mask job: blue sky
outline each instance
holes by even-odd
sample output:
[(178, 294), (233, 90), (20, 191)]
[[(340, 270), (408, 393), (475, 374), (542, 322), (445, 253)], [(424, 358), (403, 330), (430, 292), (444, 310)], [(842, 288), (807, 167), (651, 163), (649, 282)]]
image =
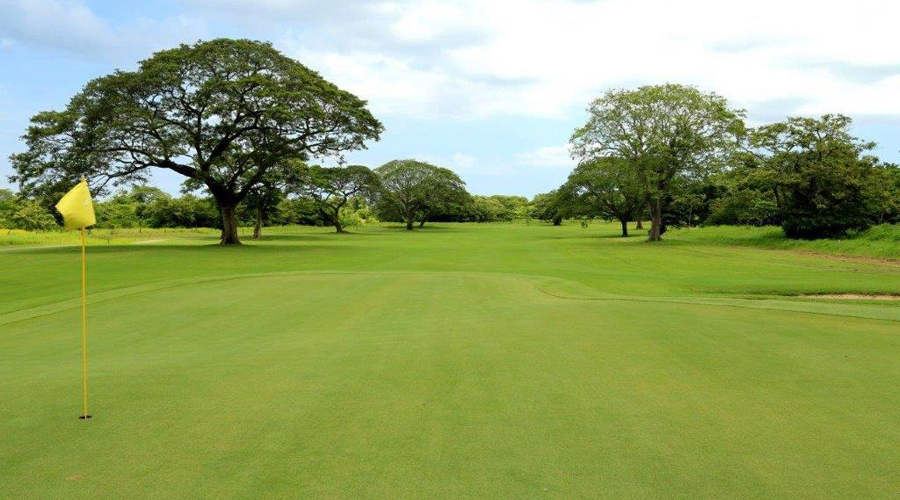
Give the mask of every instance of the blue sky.
[[(746, 108), (752, 124), (776, 121), (787, 116), (840, 112), (854, 117), (856, 134), (879, 143), (878, 156), (900, 163), (900, 36), (895, 24), (900, 15), (898, 2), (879, 0), (846, 1), (766, 0), (736, 3), (706, 0), (604, 0), (600, 2), (552, 0), (328, 0), (173, 0), (148, 2), (57, 0), (0, 0), (0, 186), (8, 186), (9, 154), (23, 149), (19, 139), (33, 113), (60, 107), (89, 80), (118, 68), (129, 69), (154, 51), (180, 43), (222, 36), (265, 40), (366, 100), (387, 129), (380, 142), (348, 157), (350, 161), (375, 167), (393, 158), (419, 158), (457, 170), (475, 194), (534, 194), (558, 187), (573, 166), (565, 147), (574, 128), (584, 122), (586, 104), (609, 88), (668, 82), (693, 84), (728, 97), (735, 107)], [(159, 173), (153, 182), (170, 191), (178, 191), (178, 175)]]

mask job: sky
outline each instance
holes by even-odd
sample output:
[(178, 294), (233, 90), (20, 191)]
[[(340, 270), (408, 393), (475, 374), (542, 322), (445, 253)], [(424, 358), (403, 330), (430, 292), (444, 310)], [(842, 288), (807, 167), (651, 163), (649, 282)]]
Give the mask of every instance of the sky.
[[(842, 113), (853, 117), (855, 134), (879, 144), (876, 154), (886, 161), (900, 162), (900, 3), (895, 0), (760, 0), (736, 2), (725, 0), (393, 0), (158, 0), (154, 1), (0, 0), (0, 187), (9, 187), (9, 154), (23, 150), (21, 139), (30, 117), (41, 110), (59, 109), (91, 79), (119, 69), (130, 70), (155, 51), (181, 44), (220, 37), (262, 39), (365, 100), (386, 129), (379, 142), (368, 143), (368, 149), (348, 155), (348, 162), (376, 167), (394, 158), (416, 158), (456, 170), (474, 194), (534, 194), (551, 190), (562, 183), (573, 166), (566, 145), (574, 129), (586, 121), (586, 105), (609, 89), (670, 82), (688, 84), (723, 95), (736, 108), (745, 109), (753, 126), (780, 120), (788, 116)], [(175, 194), (181, 181), (176, 173), (154, 173), (154, 183)]]

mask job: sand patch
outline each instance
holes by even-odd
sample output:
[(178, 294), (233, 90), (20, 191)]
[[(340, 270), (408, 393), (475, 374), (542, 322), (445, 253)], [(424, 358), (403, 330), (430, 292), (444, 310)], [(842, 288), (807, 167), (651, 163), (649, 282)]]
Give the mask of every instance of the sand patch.
[(846, 294), (823, 294), (803, 295), (800, 297), (809, 298), (842, 299), (853, 300), (873, 300), (896, 301), (900, 300), (900, 295), (880, 294), (854, 294), (848, 293)]

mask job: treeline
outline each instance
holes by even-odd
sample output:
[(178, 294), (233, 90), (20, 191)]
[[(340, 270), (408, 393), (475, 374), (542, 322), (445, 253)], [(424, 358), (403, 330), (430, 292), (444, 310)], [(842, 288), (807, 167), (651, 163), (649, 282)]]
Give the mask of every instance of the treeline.
[[(413, 160), (396, 160), (374, 170), (358, 165), (339, 167), (309, 166), (299, 163), (285, 176), (267, 176), (237, 207), (235, 217), (239, 226), (255, 226), (254, 237), (260, 237), (264, 226), (291, 225), (334, 226), (337, 232), (374, 221), (402, 222), (409, 228), (424, 226), (427, 221), (456, 222), (499, 222), (531, 217), (533, 206), (525, 196), (488, 196), (472, 195), (466, 191), (465, 183), (451, 170)], [(122, 190), (94, 203), (98, 228), (222, 228), (222, 217), (215, 197), (189, 193), (174, 197), (153, 186), (139, 185), (127, 190)], [(59, 228), (61, 221), (54, 208), (56, 196), (28, 197), (0, 189), (0, 228), (35, 230), (51, 230)]]
[(724, 97), (685, 85), (669, 84), (610, 91), (590, 104), (588, 121), (573, 134), (569, 145), (577, 166), (563, 187), (529, 201), (521, 197), (471, 196), (460, 178), (448, 169), (413, 160), (395, 160), (373, 170), (359, 165), (329, 168), (307, 165), (313, 158), (340, 158), (379, 139), (385, 127), (368, 110), (366, 101), (340, 88), (263, 41), (216, 39), (157, 52), (130, 71), (119, 71), (90, 80), (62, 109), (35, 113), (23, 137), (25, 150), (9, 156), (19, 194), (4, 193), (1, 224), (27, 228), (53, 227), (53, 203), (82, 176), (97, 195), (106, 196), (113, 187), (147, 184), (150, 170), (162, 169), (182, 175), (186, 192), (208, 194), (211, 199), (189, 195), (173, 198), (145, 188), (113, 195), (98, 206), (102, 225), (145, 224), (149, 226), (220, 226), (222, 244), (239, 244), (238, 225), (253, 223), (259, 232), (266, 223), (309, 223), (334, 225), (336, 231), (369, 218), (403, 222), (408, 230), (431, 221), (493, 221), (535, 216), (556, 223), (567, 217), (618, 219), (626, 235), (628, 220), (650, 220), (649, 239), (657, 242), (669, 226), (708, 224), (779, 224), (791, 238), (831, 237), (898, 219), (899, 168), (870, 155), (875, 146), (849, 134), (850, 118), (838, 115), (796, 119), (754, 128), (745, 125), (745, 111), (733, 108)]
[(651, 220), (650, 240), (659, 240), (668, 227), (707, 224), (780, 225), (787, 237), (805, 239), (838, 237), (850, 231), (862, 231), (874, 224), (900, 222), (900, 167), (871, 155), (876, 144), (859, 139), (850, 133), (851, 118), (839, 115), (825, 115), (819, 118), (797, 117), (752, 129), (744, 124), (744, 111), (732, 109), (724, 98), (686, 86), (671, 84), (611, 91), (590, 105), (588, 123), (575, 131), (569, 144), (578, 164), (561, 187), (540, 197), (540, 218), (557, 222), (566, 217), (601, 218), (621, 221), (623, 237), (628, 235), (628, 221)]

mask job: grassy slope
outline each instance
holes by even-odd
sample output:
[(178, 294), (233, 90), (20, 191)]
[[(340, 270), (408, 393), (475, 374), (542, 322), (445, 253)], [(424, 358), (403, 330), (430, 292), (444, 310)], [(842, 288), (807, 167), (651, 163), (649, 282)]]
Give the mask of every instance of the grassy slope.
[(102, 245), (91, 248), (94, 421), (86, 423), (73, 419), (78, 399), (77, 254), (74, 248), (0, 250), (0, 497), (21, 498), (473, 498), (893, 498), (900, 488), (893, 466), (900, 460), (900, 399), (894, 385), (900, 376), (898, 322), (870, 318), (900, 318), (897, 303), (864, 304), (780, 298), (776, 295), (820, 291), (899, 292), (900, 268), (896, 264), (837, 260), (785, 251), (704, 243), (675, 235), (664, 246), (614, 238), (615, 226), (446, 225), (410, 234), (395, 228), (371, 228), (345, 236), (308, 228), (284, 228), (243, 249), (206, 246), (215, 236), (200, 234), (143, 245)]
[(798, 250), (830, 254), (841, 254), (853, 256), (900, 260), (900, 225), (891, 225), (885, 224), (854, 234), (842, 239), (827, 239), (808, 241), (787, 239), (779, 227), (722, 226), (676, 230), (670, 236), (676, 240), (707, 244), (739, 245), (783, 249)]

